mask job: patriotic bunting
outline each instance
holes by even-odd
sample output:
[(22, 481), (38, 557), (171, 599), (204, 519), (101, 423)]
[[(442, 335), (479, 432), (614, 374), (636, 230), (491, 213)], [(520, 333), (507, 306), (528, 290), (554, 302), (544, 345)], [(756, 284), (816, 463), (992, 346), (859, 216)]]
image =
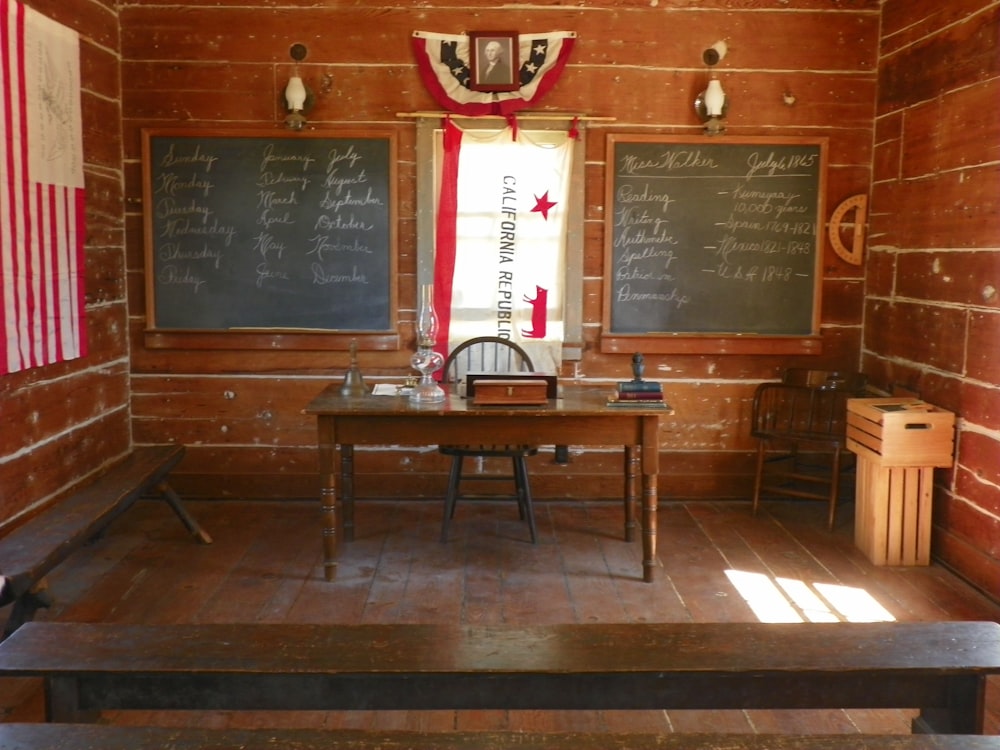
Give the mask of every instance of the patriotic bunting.
[(470, 38), (466, 35), (446, 35), (420, 31), (414, 31), (412, 41), (419, 71), (424, 84), (440, 106), (451, 112), (468, 116), (509, 115), (537, 102), (555, 85), (565, 66), (575, 41), (575, 32), (558, 32), (518, 35), (518, 42), (520, 67), (518, 73), (519, 89), (508, 92), (483, 92), (470, 90)]
[(84, 192), (78, 34), (13, 0), (0, 0), (0, 140), (2, 144), (0, 176), (0, 325), (4, 336), (0, 352), (0, 374), (10, 373), (86, 355), (83, 282)]

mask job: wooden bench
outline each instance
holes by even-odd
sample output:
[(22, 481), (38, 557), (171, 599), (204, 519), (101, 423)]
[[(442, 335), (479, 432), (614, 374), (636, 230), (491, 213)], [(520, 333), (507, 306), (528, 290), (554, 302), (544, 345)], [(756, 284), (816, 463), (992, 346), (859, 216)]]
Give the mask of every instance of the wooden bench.
[(630, 734), (486, 732), (442, 732), (299, 729), (204, 729), (66, 724), (0, 724), (0, 746), (6, 750), (126, 750), (275, 750), (515, 750), (1000, 750), (1000, 736), (954, 735), (828, 735), (814, 736), (739, 734)]
[(60, 722), (89, 720), (100, 710), (332, 710), (527, 709), (550, 710), (687, 709), (919, 709), (915, 730), (959, 734), (982, 733), (986, 677), (1000, 673), (1000, 625), (991, 622), (770, 624), (749, 623), (593, 624), (526, 627), (425, 625), (194, 624), (174, 625), (130, 625), (35, 622), (26, 624), (0, 645), (0, 677), (39, 676), (45, 680), (47, 719)]
[(3, 633), (4, 639), (33, 617), (37, 609), (50, 606), (51, 600), (45, 588), (44, 577), (72, 553), (101, 532), (140, 497), (155, 491), (167, 502), (191, 533), (202, 543), (211, 543), (211, 538), (186, 511), (179, 497), (166, 481), (166, 477), (182, 458), (185, 450), (182, 445), (162, 445), (135, 448), (126, 459), (70, 496), (51, 505), (0, 539), (0, 572), (6, 580), (0, 596), (0, 605), (14, 603)]

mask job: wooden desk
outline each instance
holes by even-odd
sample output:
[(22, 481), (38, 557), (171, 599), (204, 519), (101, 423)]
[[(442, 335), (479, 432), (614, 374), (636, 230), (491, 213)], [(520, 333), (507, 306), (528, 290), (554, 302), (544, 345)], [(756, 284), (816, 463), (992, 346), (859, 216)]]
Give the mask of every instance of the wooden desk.
[[(327, 581), (335, 579), (338, 543), (337, 520), (341, 504), (345, 539), (353, 539), (354, 515), (353, 478), (353, 445), (425, 445), (480, 442), (522, 444), (624, 445), (624, 504), (626, 541), (634, 540), (635, 525), (636, 476), (641, 471), (643, 580), (650, 583), (654, 578), (660, 417), (672, 413), (664, 408), (607, 406), (608, 389), (566, 389), (563, 397), (542, 406), (477, 406), (455, 395), (435, 406), (413, 407), (406, 397), (379, 396), (345, 398), (339, 395), (340, 383), (328, 385), (305, 409), (305, 413), (317, 416), (323, 528), (324, 574)], [(340, 478), (340, 497), (337, 491), (338, 474)]]

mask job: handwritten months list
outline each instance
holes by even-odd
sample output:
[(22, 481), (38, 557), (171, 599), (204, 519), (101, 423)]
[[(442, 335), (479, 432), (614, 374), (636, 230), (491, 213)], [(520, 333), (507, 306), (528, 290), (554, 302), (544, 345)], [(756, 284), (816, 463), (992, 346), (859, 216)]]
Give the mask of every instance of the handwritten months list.
[(217, 191), (231, 189), (222, 178), (232, 156), (214, 152), (202, 142), (186, 147), (173, 143), (159, 161), (157, 177), (153, 185), (159, 286), (185, 286), (193, 294), (212, 294), (213, 284), (236, 265), (235, 275), (252, 268), (253, 285), (259, 289), (291, 281), (293, 275), (308, 274), (306, 282), (316, 286), (369, 284), (362, 257), (374, 253), (369, 237), (377, 230), (371, 214), (385, 209), (385, 201), (370, 184), (364, 157), (352, 144), (331, 148), (322, 158), (267, 142), (261, 146), (255, 172), (255, 205), (218, 197)]
[[(812, 274), (816, 227), (816, 195), (805, 195), (795, 187), (816, 170), (819, 154), (813, 153), (779, 156), (767, 149), (750, 151), (741, 172), (733, 173), (712, 157), (696, 149), (667, 151), (652, 158), (629, 155), (620, 158), (616, 175), (614, 230), (615, 301), (628, 304), (667, 303), (681, 308), (693, 301), (690, 293), (679, 280), (678, 263), (695, 263), (698, 271), (738, 285), (781, 285)], [(687, 236), (677, 233), (681, 225), (673, 219), (682, 213), (687, 217), (700, 214), (706, 218), (697, 232)], [(688, 203), (695, 199), (701, 204), (692, 210)], [(688, 190), (696, 181), (701, 184), (697, 191)], [(681, 222), (689, 232), (691, 223)]]

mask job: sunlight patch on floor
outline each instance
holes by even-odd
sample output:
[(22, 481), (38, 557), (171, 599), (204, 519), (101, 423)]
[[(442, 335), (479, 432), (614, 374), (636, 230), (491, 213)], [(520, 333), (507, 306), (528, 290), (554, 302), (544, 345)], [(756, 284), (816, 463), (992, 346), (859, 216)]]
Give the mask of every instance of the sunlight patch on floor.
[(774, 623), (809, 622), (875, 622), (896, 621), (894, 617), (865, 590), (855, 587), (770, 576), (763, 574), (729, 569), (725, 571), (727, 577), (758, 619), (762, 622)]

